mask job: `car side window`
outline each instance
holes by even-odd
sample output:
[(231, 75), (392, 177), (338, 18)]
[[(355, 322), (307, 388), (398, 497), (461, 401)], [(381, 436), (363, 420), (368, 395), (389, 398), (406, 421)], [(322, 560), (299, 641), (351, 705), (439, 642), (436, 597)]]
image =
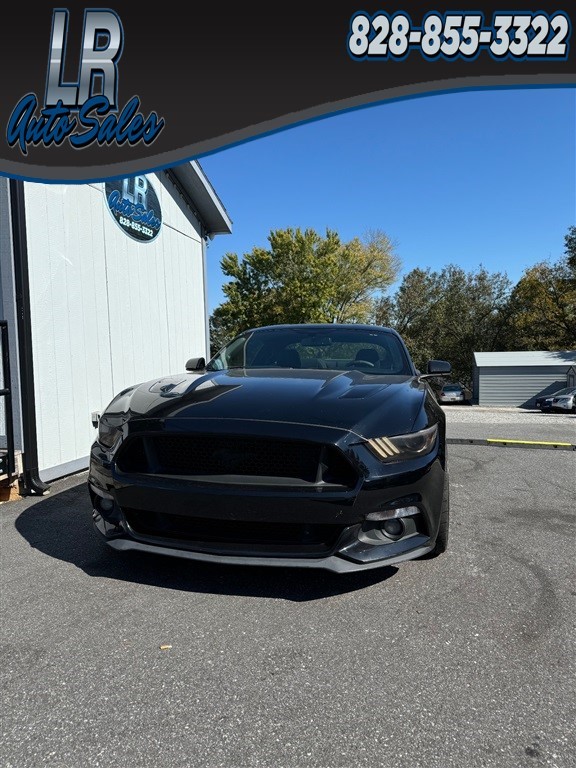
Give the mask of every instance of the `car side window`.
[(244, 358), (245, 354), (246, 338), (242, 336), (236, 339), (218, 353), (209, 364), (209, 370), (221, 370), (229, 368), (235, 368), (244, 367)]

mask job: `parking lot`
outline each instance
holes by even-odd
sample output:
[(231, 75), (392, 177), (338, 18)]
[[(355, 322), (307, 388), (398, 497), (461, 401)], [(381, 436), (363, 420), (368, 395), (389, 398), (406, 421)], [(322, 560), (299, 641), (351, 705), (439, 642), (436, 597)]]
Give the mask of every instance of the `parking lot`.
[[(56, 482), (48, 496), (11, 501), (0, 506), (2, 610), (2, 768), (56, 767), (253, 768), (360, 768), (527, 768), (576, 766), (576, 609), (575, 512), (576, 452), (570, 451), (450, 444), (451, 522), (449, 551), (440, 558), (342, 576), (320, 571), (222, 567), (138, 554), (123, 556), (108, 549), (92, 531), (85, 473)], [(447, 405), (446, 409), (449, 438), (502, 438), (576, 443), (576, 416)]]
[(532, 441), (537, 442), (561, 442), (576, 443), (576, 415), (560, 413), (545, 413), (535, 410), (525, 410), (521, 408), (484, 408), (476, 406), (456, 405), (448, 405), (443, 407), (446, 417), (446, 433), (449, 438), (468, 438), (475, 439), (488, 438)]
[(543, 413), (538, 410), (526, 410), (518, 408), (487, 408), (475, 406), (448, 405), (443, 407), (447, 420), (447, 434), (449, 438), (504, 438), (520, 440), (553, 441), (576, 443), (576, 414)]

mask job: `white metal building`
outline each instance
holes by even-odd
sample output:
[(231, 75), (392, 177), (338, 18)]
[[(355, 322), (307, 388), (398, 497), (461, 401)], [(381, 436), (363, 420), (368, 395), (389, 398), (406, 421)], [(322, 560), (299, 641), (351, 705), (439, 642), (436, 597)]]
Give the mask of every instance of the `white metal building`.
[(209, 347), (206, 289), (206, 243), (218, 233), (231, 233), (231, 220), (199, 164), (194, 162), (164, 171), (114, 182), (77, 185), (42, 184), (0, 178), (0, 317), (7, 321), (10, 355), (14, 448), (22, 453), (21, 483), (25, 491), (40, 492), (44, 483), (87, 467), (89, 450), (95, 435), (90, 414), (102, 411), (115, 394), (128, 385), (183, 370), (188, 357), (208, 355)]
[(536, 397), (549, 394), (569, 385), (575, 373), (576, 363), (576, 351), (519, 351), (515, 352), (474, 352), (474, 387), (475, 399), (479, 405), (498, 406), (533, 407)]

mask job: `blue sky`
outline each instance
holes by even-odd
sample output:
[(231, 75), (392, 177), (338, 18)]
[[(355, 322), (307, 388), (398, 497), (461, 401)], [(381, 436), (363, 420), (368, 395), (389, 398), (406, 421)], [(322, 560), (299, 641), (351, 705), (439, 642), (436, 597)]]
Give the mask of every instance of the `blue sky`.
[(452, 262), (472, 271), (481, 265), (492, 272), (501, 271), (517, 282), (526, 268), (544, 259), (561, 258), (567, 227), (576, 224), (576, 88), (533, 88), (478, 90), (432, 95), (391, 102), (340, 113), (237, 145), (200, 158), (201, 164), (233, 221), (233, 234), (217, 236), (208, 247), (209, 312), (223, 301), (220, 260), (227, 251), (243, 255), (256, 246), (266, 247), (270, 230), (291, 227), (312, 228), (324, 234), (327, 228), (337, 230), (344, 241), (374, 229), (383, 229), (395, 243), (404, 274), (417, 266), (439, 269)]

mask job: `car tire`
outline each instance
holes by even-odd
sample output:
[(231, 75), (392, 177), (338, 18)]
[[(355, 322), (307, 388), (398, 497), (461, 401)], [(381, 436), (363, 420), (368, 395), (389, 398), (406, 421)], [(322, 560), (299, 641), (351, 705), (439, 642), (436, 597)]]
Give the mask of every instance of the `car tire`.
[(420, 559), (433, 559), (446, 552), (448, 545), (450, 517), (449, 502), (449, 482), (447, 476), (446, 478), (438, 531), (434, 548)]

